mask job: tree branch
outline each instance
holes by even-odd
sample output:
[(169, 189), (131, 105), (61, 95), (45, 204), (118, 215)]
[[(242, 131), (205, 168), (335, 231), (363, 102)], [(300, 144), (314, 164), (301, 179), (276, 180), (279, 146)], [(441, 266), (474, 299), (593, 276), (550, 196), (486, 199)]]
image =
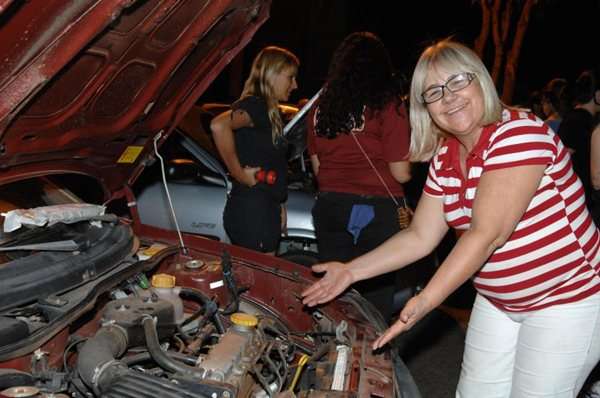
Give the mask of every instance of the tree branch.
[(482, 18), (481, 29), (479, 34), (475, 41), (474, 46), (474, 50), (483, 60), (485, 46), (487, 42), (489, 36), (490, 28), (490, 9), (489, 5), (488, 0), (480, 0), (479, 3), (481, 8), (482, 14)]
[(502, 100), (506, 103), (511, 103), (514, 92), (514, 82), (516, 78), (516, 72), (521, 49), (522, 45), (529, 22), (530, 17), (533, 7), (537, 4), (537, 0), (526, 0), (521, 12), (520, 17), (518, 22), (512, 47), (507, 57), (502, 95)]
[(502, 0), (494, 0), (492, 12), (492, 26), (493, 40), (495, 48), (495, 54), (493, 66), (492, 71), (492, 79), (497, 85), (504, 55), (504, 44), (501, 39), (500, 31), (500, 27), (499, 16)]

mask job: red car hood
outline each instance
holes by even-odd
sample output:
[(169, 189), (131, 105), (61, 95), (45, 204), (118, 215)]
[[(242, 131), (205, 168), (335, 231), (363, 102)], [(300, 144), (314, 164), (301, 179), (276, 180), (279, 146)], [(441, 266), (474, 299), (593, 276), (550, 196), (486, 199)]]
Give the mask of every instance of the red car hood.
[(218, 74), (245, 45), (268, 16), (271, 0), (66, 0), (22, 1), (0, 0), (0, 184), (39, 174), (73, 172), (93, 176), (102, 182), (108, 196), (134, 180), (152, 154), (154, 137), (162, 131), (159, 145)]

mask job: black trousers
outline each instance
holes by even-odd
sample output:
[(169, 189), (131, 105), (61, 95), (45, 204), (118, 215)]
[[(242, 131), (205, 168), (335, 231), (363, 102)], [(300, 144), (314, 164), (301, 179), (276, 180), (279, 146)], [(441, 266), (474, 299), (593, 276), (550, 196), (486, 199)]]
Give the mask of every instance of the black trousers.
[(233, 244), (258, 251), (265, 252), (276, 252), (281, 235), (281, 204), (267, 193), (257, 189), (240, 193), (233, 191), (226, 204), (223, 217), (225, 229)]
[[(320, 259), (322, 262), (329, 261), (336, 261), (347, 262), (374, 249), (400, 230), (397, 219), (396, 206), (391, 198), (363, 196), (343, 193), (321, 192), (318, 196), (312, 212), (316, 233)], [(388, 273), (371, 279), (359, 282), (353, 286), (368, 300), (378, 308), (389, 324), (393, 310), (393, 296), (395, 291), (396, 279), (395, 273)], [(352, 234), (348, 232), (347, 227), (352, 208), (356, 204), (372, 205), (375, 213), (374, 219), (362, 230), (355, 245)]]

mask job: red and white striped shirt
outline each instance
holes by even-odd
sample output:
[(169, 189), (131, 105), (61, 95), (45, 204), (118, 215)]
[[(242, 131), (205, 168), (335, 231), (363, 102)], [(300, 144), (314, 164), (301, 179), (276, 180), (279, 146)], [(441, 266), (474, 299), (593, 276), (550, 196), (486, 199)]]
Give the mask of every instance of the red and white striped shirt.
[(467, 178), (463, 177), (460, 170), (458, 141), (454, 138), (448, 138), (431, 161), (428, 178), (424, 190), (426, 194), (442, 198), (446, 221), (454, 229), (469, 229), (473, 203), (481, 175), (487, 171), (526, 165), (546, 165), (544, 174), (533, 198), (514, 231), (504, 245), (496, 250), (474, 277), (474, 284), (477, 291), (503, 310), (514, 312), (532, 311), (553, 305), (581, 300), (600, 290), (598, 271), (600, 267), (600, 236), (586, 208), (582, 183), (573, 170), (569, 154), (557, 135), (535, 116), (524, 112), (504, 110), (502, 122), (484, 127), (479, 141), (466, 160)]

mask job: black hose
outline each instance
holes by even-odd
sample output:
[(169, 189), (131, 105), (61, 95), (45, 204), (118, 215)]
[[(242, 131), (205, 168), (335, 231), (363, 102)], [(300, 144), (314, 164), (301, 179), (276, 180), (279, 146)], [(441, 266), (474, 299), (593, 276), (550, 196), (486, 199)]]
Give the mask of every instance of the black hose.
[(100, 328), (96, 335), (85, 342), (79, 352), (77, 363), (77, 369), (80, 377), (87, 386), (97, 391), (102, 391), (104, 387), (109, 385), (111, 380), (115, 377), (123, 373), (126, 369), (121, 363), (116, 361), (117, 358), (124, 354), (127, 348), (127, 336), (125, 331), (121, 328), (111, 325)]
[[(148, 351), (142, 352), (132, 355), (127, 356), (122, 358), (121, 362), (128, 366), (132, 366), (137, 364), (146, 362), (153, 359), (150, 353)], [(166, 356), (167, 355), (175, 360), (183, 362), (188, 365), (195, 366), (196, 362), (196, 358), (181, 353), (175, 352), (166, 352)]]
[(196, 378), (203, 379), (204, 377), (204, 373), (201, 369), (181, 363), (171, 358), (161, 349), (156, 328), (154, 324), (154, 320), (149, 316), (142, 317), (142, 322), (148, 350), (154, 361), (163, 369), (174, 373), (178, 373)]
[[(202, 292), (196, 289), (183, 287), (180, 291), (179, 295), (183, 298), (190, 298), (197, 299), (202, 305), (205, 317), (211, 320), (215, 326), (219, 334), (223, 334), (225, 331), (224, 327), (218, 313), (218, 307), (213, 299), (211, 299)], [(199, 310), (181, 324), (181, 328), (194, 320), (203, 312)]]
[[(208, 307), (207, 303), (210, 302), (210, 299), (202, 293), (202, 292), (192, 288), (187, 288), (183, 287), (179, 293), (179, 297), (183, 299), (190, 298), (195, 299), (200, 302), (201, 306), (190, 316), (183, 321), (179, 326), (180, 329), (195, 320), (203, 314), (207, 312)], [(185, 335), (181, 329), (179, 332)]]
[(231, 256), (227, 251), (223, 251), (223, 254), (221, 260), (221, 265), (223, 276), (224, 281), (229, 293), (231, 297), (231, 301), (226, 307), (223, 311), (223, 315), (229, 315), (234, 313), (239, 310), (239, 293), (233, 273), (232, 269)]
[(329, 344), (324, 344), (320, 345), (317, 349), (311, 356), (306, 363), (310, 363), (318, 361), (326, 354), (330, 351), (332, 347), (332, 343), (327, 343)]
[(183, 296), (183, 298), (189, 297), (197, 299), (202, 305), (204, 305), (211, 300), (208, 296), (207, 296), (201, 291), (197, 289), (185, 287), (182, 287), (180, 291), (180, 297)]

